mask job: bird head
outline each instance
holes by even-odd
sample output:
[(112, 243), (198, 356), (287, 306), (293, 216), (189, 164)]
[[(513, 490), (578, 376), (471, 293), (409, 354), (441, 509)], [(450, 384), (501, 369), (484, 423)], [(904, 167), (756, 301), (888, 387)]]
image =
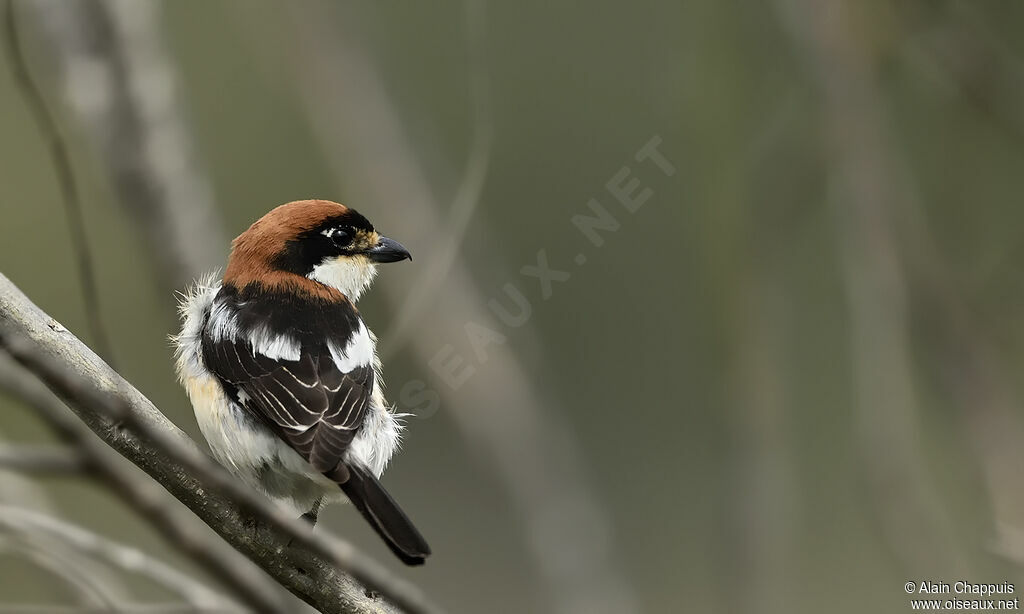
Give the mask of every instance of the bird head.
[(410, 253), (398, 242), (379, 234), (368, 220), (356, 211), (338, 203), (324, 200), (303, 200), (284, 204), (267, 213), (233, 241), (224, 281), (241, 288), (255, 283), (269, 289), (283, 289), (329, 299), (333, 298), (335, 290), (354, 303), (374, 279), (377, 264), (411, 259)]

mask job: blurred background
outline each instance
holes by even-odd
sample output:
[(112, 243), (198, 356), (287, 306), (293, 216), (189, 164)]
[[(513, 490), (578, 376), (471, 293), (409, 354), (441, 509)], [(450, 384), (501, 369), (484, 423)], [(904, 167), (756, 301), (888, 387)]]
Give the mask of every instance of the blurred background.
[[(712, 1), (556, 4), (217, 1), (208, 3), (16, 1), (21, 48), (71, 154), (109, 347), (105, 356), (184, 431), (201, 440), (187, 398), (175, 382), (168, 336), (177, 330), (176, 293), (201, 271), (223, 266), (229, 240), (276, 204), (311, 196), (346, 202), (411, 249), (415, 261), (385, 268), (359, 308), (380, 339), (390, 400), (412, 416), (404, 446), (383, 480), (432, 543), (435, 553), (423, 569), (402, 569), (351, 509), (329, 508), (320, 521), (423, 589), (451, 612), (909, 612), (906, 581), (1024, 582), (1024, 392), (1018, 374), (1024, 371), (1024, 212), (1024, 4), (1014, 2), (781, 0), (754, 4)], [(0, 269), (38, 304), (93, 347), (73, 232), (46, 139), (10, 69), (0, 72)], [(0, 504), (34, 509), (141, 551), (205, 582), (214, 583), (100, 486), (78, 476), (22, 476), (0, 469)], [(0, 599), (8, 608), (81, 603), (76, 589), (30, 552), (24, 528), (0, 522)], [(17, 401), (0, 397), (0, 438), (19, 444), (51, 442), (48, 429)], [(133, 603), (170, 600), (155, 582), (109, 569)]]

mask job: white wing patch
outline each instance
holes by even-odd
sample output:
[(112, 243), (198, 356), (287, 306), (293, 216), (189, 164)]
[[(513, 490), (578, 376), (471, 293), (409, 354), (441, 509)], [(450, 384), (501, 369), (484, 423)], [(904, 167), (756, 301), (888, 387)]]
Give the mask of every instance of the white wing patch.
[(255, 334), (248, 338), (255, 354), (261, 354), (270, 359), (296, 361), (301, 358), (301, 347), (298, 341), (282, 335), (274, 335), (265, 330), (257, 330)]

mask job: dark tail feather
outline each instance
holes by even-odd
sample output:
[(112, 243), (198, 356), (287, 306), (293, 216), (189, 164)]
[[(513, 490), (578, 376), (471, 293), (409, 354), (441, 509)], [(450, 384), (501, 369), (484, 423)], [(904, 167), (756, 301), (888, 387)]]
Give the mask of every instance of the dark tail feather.
[(366, 468), (349, 465), (349, 479), (341, 484), (341, 488), (356, 508), (383, 539), (394, 553), (407, 565), (422, 565), (431, 551), (427, 543), (409, 519), (374, 476)]

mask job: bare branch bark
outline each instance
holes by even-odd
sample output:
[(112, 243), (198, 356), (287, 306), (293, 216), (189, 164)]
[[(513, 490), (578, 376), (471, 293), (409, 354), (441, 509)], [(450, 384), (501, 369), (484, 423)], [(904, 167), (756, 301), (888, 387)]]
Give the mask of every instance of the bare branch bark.
[(324, 613), (398, 612), (395, 606), (372, 596), (343, 570), (412, 613), (437, 611), (415, 587), (393, 577), (348, 544), (319, 531), (315, 535), (306, 523), (289, 517), (263, 497), (239, 484), (203, 453), (144, 396), (114, 372), (73, 335), (28, 300), (10, 281), (0, 274), (0, 345), (47, 383), (103, 441), (144, 470), (238, 550), (254, 561), (286, 588)]
[[(76, 446), (111, 490), (127, 504), (145, 517), (169, 540), (198, 564), (223, 582), (245, 603), (257, 612), (271, 614), (281, 611), (284, 607), (281, 594), (268, 585), (259, 571), (236, 552), (219, 542), (207, 539), (197, 522), (183, 514), (166, 493), (118, 458), (116, 454), (68, 411), (63, 403), (26, 372), (21, 378), (19, 395), (31, 404), (41, 418), (65, 441)], [(30, 352), (26, 339), (17, 337), (8, 321), (0, 321), (0, 344), (15, 360), (24, 361)], [(5, 378), (14, 379), (18, 375), (14, 368), (4, 369)]]

